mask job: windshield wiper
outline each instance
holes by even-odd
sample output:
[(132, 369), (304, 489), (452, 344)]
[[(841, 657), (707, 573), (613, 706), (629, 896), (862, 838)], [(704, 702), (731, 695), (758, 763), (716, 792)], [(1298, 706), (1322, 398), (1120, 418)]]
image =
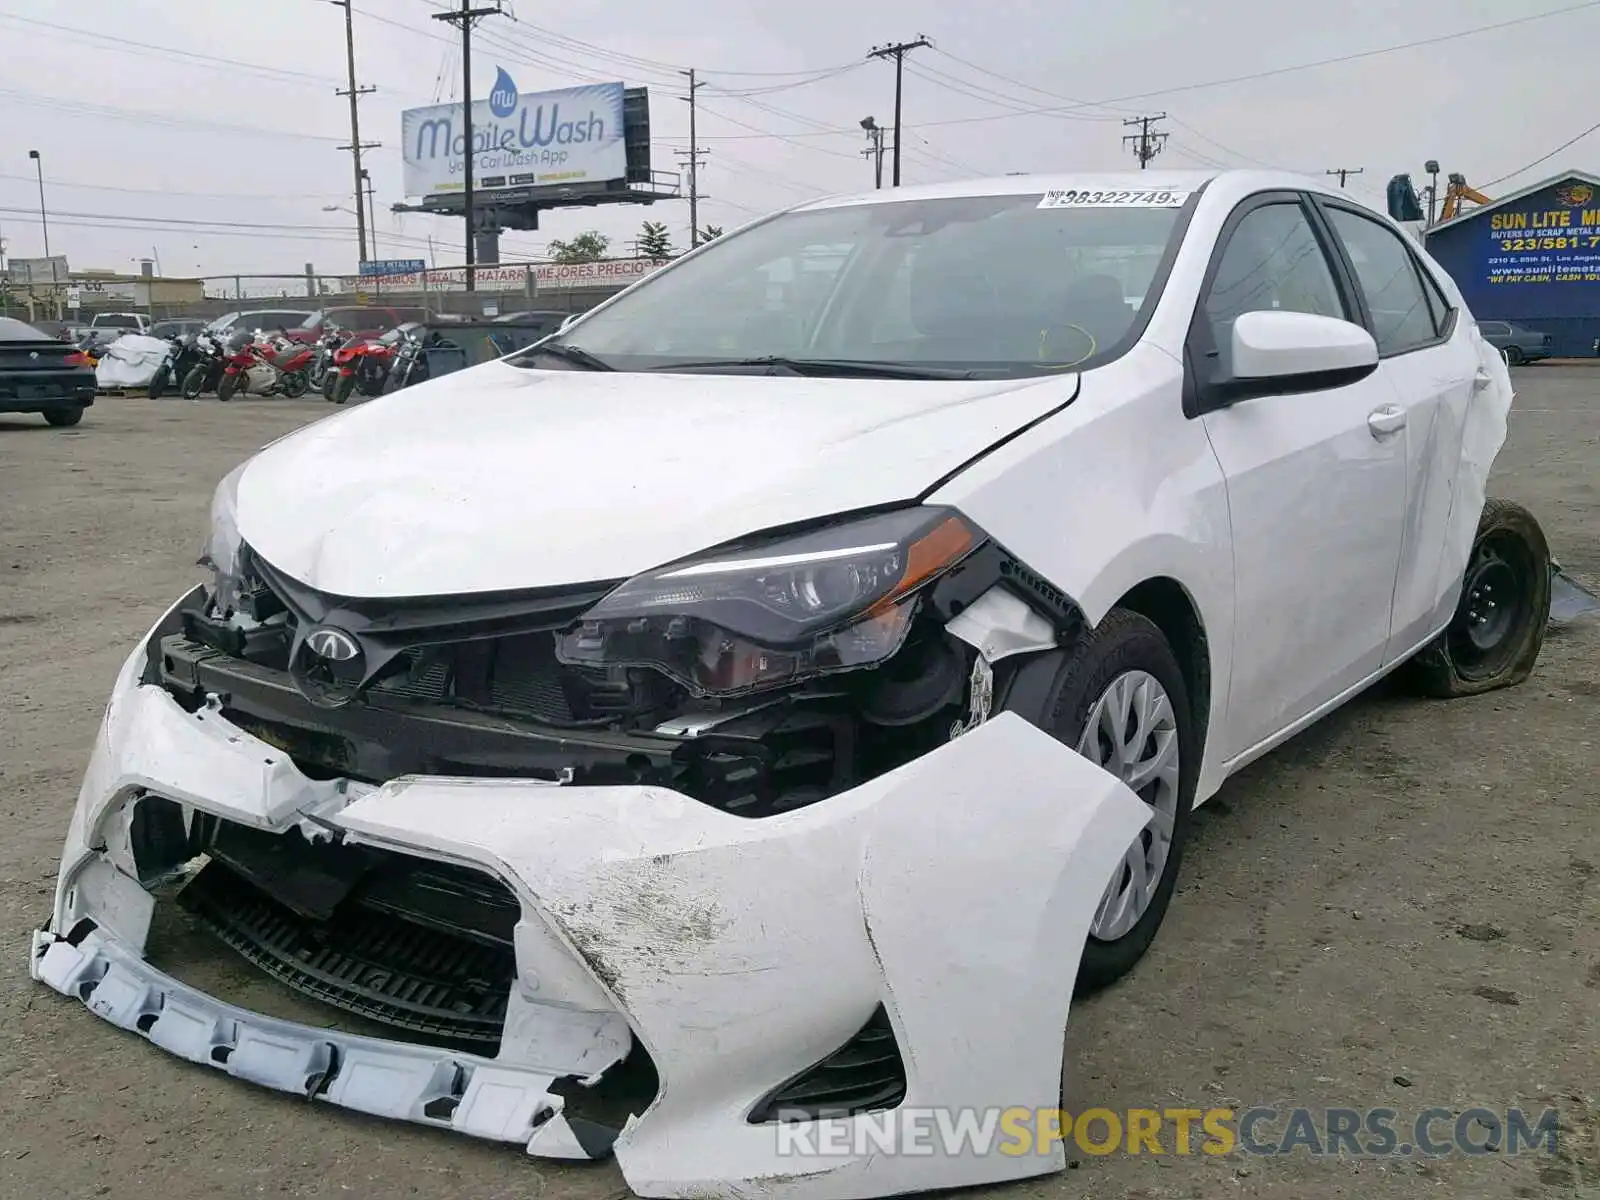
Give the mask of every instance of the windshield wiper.
[(788, 370), (803, 376), (884, 378), (889, 379), (970, 379), (976, 377), (973, 369), (943, 368), (905, 362), (763, 356), (748, 358), (731, 358), (667, 364), (651, 368), (654, 372), (707, 371), (723, 368), (769, 367)]
[(514, 360), (516, 365), (526, 365), (526, 359), (538, 355), (545, 355), (559, 359), (589, 370), (600, 371), (614, 371), (614, 367), (602, 359), (578, 347), (563, 343), (543, 343), (530, 346)]

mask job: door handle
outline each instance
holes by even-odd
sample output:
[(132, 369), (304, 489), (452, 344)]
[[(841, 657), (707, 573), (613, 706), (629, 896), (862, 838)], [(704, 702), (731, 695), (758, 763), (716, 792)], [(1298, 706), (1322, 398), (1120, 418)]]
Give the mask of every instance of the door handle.
[(1373, 411), (1368, 418), (1369, 429), (1375, 438), (1381, 439), (1393, 435), (1405, 427), (1407, 418), (1403, 409), (1393, 405), (1386, 405)]

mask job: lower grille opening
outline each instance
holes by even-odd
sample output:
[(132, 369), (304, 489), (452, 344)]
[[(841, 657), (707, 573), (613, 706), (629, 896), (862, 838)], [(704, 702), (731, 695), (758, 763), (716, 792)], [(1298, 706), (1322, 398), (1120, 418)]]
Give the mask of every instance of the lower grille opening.
[(216, 936), (265, 973), (305, 995), (423, 1042), (490, 1056), (498, 1053), (515, 966), (512, 932), (521, 907), (505, 886), (486, 874), (362, 847), (308, 843), (297, 831), (275, 836), (209, 819), (196, 831), (210, 860), (177, 896), (178, 902)]
[(796, 1122), (847, 1117), (895, 1108), (904, 1100), (907, 1086), (905, 1067), (885, 1008), (880, 1004), (864, 1027), (834, 1053), (763, 1098), (748, 1115), (749, 1124)]

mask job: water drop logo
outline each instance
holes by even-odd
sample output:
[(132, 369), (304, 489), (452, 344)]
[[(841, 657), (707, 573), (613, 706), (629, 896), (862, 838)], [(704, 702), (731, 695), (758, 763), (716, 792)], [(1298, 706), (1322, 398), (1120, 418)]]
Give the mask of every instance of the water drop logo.
[(518, 96), (517, 85), (504, 68), (497, 68), (497, 76), (490, 94), (489, 102), (491, 111), (495, 117), (502, 119), (509, 118), (516, 108)]

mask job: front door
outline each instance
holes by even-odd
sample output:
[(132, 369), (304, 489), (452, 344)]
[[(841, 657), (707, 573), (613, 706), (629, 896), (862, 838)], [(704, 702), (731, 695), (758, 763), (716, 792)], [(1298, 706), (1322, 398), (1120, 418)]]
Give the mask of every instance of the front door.
[[(1387, 643), (1406, 495), (1406, 419), (1382, 370), (1348, 386), (1247, 400), (1201, 417), (1226, 480), (1235, 558), (1236, 615), (1225, 751), (1230, 760), (1244, 754), (1379, 670)], [(1191, 334), (1190, 354), (1218, 356), (1226, 369), (1233, 321), (1242, 313), (1267, 309), (1297, 311), (1359, 321), (1359, 310), (1304, 197), (1278, 193), (1246, 201), (1230, 219)]]

